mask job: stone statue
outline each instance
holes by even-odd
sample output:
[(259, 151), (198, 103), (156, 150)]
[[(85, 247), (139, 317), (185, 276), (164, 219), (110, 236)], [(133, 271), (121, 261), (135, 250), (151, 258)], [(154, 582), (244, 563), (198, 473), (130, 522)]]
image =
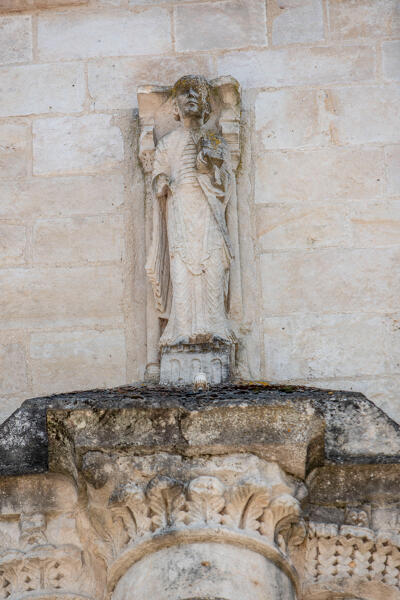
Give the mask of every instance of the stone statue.
[[(235, 181), (227, 141), (217, 132), (205, 127), (211, 113), (210, 86), (204, 77), (188, 75), (178, 80), (172, 89), (172, 102), (174, 118), (179, 122), (179, 126), (160, 139), (156, 148), (152, 176), (153, 204), (153, 224), (152, 243), (149, 254), (146, 269), (152, 283), (155, 297), (162, 312), (168, 312), (168, 321), (160, 339), (160, 346), (164, 354), (182, 346), (205, 350), (205, 345), (213, 349), (222, 347), (229, 352), (236, 341), (227, 316), (227, 303), (230, 264), (234, 256), (226, 221), (226, 210), (234, 191)], [(196, 371), (207, 370), (199, 361)], [(211, 360), (219, 360), (214, 351)], [(218, 373), (213, 379), (224, 379)]]
[(227, 144), (220, 135), (202, 129), (210, 114), (209, 87), (203, 77), (187, 76), (180, 79), (173, 88), (174, 117), (180, 122), (180, 127), (163, 137), (157, 145), (153, 170), (153, 189), (157, 202), (154, 209), (153, 238), (147, 268), (156, 293), (161, 299), (165, 310), (170, 301), (170, 313), (167, 325), (160, 340), (161, 346), (219, 341), (232, 342), (233, 336), (227, 319), (225, 303), (232, 250), (226, 225), (225, 212), (230, 197), (233, 180)]
[(192, 384), (200, 374), (204, 385), (227, 381), (235, 369), (237, 335), (243, 322), (236, 173), (240, 159), (240, 125), (241, 111), (240, 86), (234, 78), (225, 75), (209, 81), (200, 76), (190, 75), (182, 77), (171, 87), (145, 85), (138, 90), (140, 127), (139, 156), (144, 171), (145, 195), (144, 202), (145, 240), (147, 260), (146, 269), (150, 282), (146, 295), (146, 380), (168, 384)]

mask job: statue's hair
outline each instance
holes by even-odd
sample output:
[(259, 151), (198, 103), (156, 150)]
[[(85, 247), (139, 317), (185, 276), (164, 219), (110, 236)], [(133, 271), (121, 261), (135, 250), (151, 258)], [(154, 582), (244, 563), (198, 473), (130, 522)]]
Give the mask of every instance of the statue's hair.
[(205, 77), (197, 75), (187, 75), (180, 78), (174, 85), (171, 91), (172, 98), (174, 99), (178, 96), (180, 92), (184, 91), (193, 86), (199, 90), (202, 104), (204, 109), (204, 122), (208, 119), (211, 111), (210, 100), (210, 93), (211, 87), (209, 83)]

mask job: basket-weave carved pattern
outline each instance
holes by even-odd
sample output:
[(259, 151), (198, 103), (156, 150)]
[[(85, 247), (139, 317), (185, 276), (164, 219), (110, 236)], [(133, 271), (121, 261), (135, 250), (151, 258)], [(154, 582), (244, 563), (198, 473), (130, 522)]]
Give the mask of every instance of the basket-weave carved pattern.
[(305, 545), (304, 562), (305, 578), (312, 582), (324, 582), (331, 580), (355, 577), (359, 577), (369, 581), (379, 581), (400, 589), (400, 555), (399, 544), (400, 540), (399, 535), (377, 534), (368, 528), (343, 525), (316, 523), (310, 522)]

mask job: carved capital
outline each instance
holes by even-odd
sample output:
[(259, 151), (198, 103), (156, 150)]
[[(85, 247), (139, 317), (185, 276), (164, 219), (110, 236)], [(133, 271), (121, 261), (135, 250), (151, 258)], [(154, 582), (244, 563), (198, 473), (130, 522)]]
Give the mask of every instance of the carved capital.
[[(97, 538), (97, 549), (108, 566), (109, 574), (109, 589), (112, 590), (121, 575), (127, 568), (148, 554), (174, 545), (215, 542), (246, 547), (290, 569), (288, 550), (292, 543), (302, 543), (304, 530), (300, 518), (300, 505), (295, 496), (297, 486), (275, 465), (250, 456), (232, 457), (227, 456), (201, 461), (201, 468), (198, 459), (186, 461), (184, 469), (176, 467), (181, 462), (177, 456), (169, 458), (171, 476), (161, 472), (155, 475), (146, 467), (143, 475), (136, 469), (136, 478), (119, 485), (117, 473), (101, 489), (96, 489), (88, 482), (89, 503), (88, 508), (89, 517)], [(230, 470), (238, 468), (238, 464), (248, 468), (249, 474), (244, 480), (242, 476), (230, 474)], [(165, 463), (164, 455), (153, 455), (151, 463), (154, 468)]]

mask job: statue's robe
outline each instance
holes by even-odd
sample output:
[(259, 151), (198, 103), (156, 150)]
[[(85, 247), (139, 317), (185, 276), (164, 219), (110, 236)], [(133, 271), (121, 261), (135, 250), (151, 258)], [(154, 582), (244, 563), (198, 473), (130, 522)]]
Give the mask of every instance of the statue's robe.
[(198, 152), (197, 143), (203, 132), (188, 130), (181, 126), (162, 138), (157, 145), (152, 176), (154, 185), (159, 175), (165, 174), (169, 181), (170, 192), (166, 200), (159, 200), (154, 196), (153, 229), (152, 243), (146, 269), (151, 280), (158, 309), (169, 320), (159, 342), (161, 346), (183, 343), (199, 343), (215, 339), (224, 340), (230, 344), (234, 339), (227, 316), (226, 305), (229, 283), (229, 268), (233, 253), (227, 229), (225, 212), (231, 196), (234, 184), (234, 177), (230, 169), (229, 151), (224, 142), (220, 141), (223, 161), (214, 173), (200, 173), (196, 167), (196, 160)]

